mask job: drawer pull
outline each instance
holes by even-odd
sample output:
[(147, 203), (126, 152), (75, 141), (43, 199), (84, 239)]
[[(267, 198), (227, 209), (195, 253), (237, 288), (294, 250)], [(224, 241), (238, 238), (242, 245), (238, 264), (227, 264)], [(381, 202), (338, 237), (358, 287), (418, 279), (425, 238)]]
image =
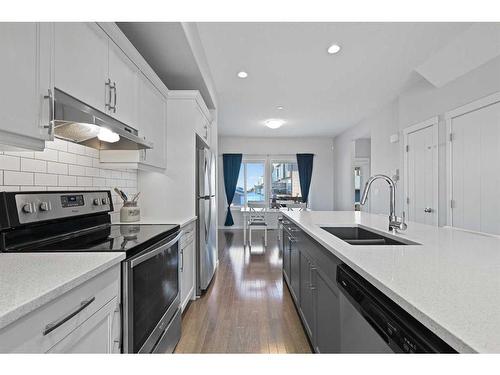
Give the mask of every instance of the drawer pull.
[(90, 298), (90, 299), (82, 301), (78, 307), (76, 308), (70, 313), (64, 317), (55, 322), (47, 324), (43, 332), (44, 336), (48, 334), (62, 325), (76, 315), (82, 311), (92, 303), (95, 301), (95, 297)]

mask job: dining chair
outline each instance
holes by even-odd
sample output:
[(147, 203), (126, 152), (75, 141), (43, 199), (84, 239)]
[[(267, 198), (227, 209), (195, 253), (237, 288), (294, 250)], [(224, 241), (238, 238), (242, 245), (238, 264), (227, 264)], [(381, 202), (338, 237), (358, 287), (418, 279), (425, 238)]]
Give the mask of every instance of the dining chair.
[(295, 211), (293, 210), (302, 211), (306, 210), (307, 206), (307, 204), (302, 202), (297, 202), (299, 203), (288, 203), (287, 206), (288, 210)]
[(251, 248), (252, 242), (252, 230), (264, 230), (264, 245), (267, 246), (267, 227), (265, 210), (267, 205), (264, 203), (252, 202), (248, 202), (248, 206), (249, 210), (248, 215), (248, 222), (247, 226), (249, 231), (249, 244)]

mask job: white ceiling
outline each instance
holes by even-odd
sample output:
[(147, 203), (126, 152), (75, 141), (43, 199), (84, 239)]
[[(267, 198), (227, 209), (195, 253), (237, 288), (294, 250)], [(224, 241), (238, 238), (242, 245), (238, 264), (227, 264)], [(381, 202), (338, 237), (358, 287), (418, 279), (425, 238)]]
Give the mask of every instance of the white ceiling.
[[(224, 135), (251, 136), (332, 136), (355, 124), (396, 97), (403, 89), (420, 78), (413, 70), (471, 25), (461, 23), (198, 23), (198, 29), (217, 92), (219, 134)], [(263, 125), (263, 121), (269, 118), (282, 118), (288, 122), (279, 130), (270, 130)], [(326, 48), (334, 42), (342, 46), (341, 52), (336, 55), (327, 55)], [(248, 71), (248, 79), (238, 79), (235, 74), (241, 70)], [(279, 105), (286, 107), (282, 112), (275, 108)]]

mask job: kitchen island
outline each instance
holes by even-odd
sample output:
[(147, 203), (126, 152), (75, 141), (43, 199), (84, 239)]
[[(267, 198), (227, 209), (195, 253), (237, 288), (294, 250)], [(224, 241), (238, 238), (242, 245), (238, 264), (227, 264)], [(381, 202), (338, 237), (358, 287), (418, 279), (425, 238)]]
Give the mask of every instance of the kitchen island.
[(320, 227), (360, 226), (390, 236), (387, 216), (347, 211), (285, 212), (284, 217), (296, 226), (296, 230), (311, 238), (334, 259), (347, 265), (458, 352), (500, 352), (500, 262), (500, 238), (444, 227), (436, 227), (410, 222), (406, 231), (396, 234), (395, 238), (418, 243), (414, 245), (378, 245), (374, 246), (350, 245)]

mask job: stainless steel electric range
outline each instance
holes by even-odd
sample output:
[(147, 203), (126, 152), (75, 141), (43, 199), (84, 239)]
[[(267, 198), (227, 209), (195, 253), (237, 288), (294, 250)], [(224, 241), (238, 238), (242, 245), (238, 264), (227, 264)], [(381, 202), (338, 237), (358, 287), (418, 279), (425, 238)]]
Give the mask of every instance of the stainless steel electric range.
[(30, 252), (126, 252), (126, 258), (122, 263), (122, 353), (139, 353), (172, 352), (180, 337), (181, 330), (180, 319), (179, 251), (178, 242), (181, 235), (179, 225), (169, 225), (111, 224), (109, 212), (114, 211), (110, 191), (57, 191), (52, 192), (0, 192), (0, 251), (13, 253)]

